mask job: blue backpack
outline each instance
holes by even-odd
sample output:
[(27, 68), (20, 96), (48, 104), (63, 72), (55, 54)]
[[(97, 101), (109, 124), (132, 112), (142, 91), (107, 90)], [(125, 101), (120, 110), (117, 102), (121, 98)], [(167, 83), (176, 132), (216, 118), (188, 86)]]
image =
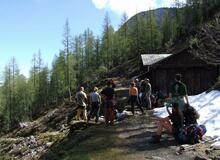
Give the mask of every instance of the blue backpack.
[(191, 125), (183, 127), (179, 134), (178, 135), (177, 139), (180, 144), (194, 144), (199, 143), (199, 142), (202, 138), (202, 137), (206, 132), (207, 131), (205, 126), (203, 125), (191, 124)]

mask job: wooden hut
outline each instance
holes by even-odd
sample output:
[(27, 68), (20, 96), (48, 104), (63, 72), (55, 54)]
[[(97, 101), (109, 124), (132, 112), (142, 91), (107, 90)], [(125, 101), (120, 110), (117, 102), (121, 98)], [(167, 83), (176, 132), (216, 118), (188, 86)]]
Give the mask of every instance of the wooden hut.
[(192, 95), (193, 94), (197, 94), (207, 90), (215, 83), (220, 72), (219, 64), (220, 56), (218, 56), (213, 59), (213, 57), (202, 57), (201, 55), (191, 54), (188, 49), (185, 49), (175, 54), (171, 54), (143, 55), (141, 56), (143, 64), (143, 69), (144, 73), (142, 77), (148, 77), (151, 82), (153, 90), (161, 89), (166, 95), (169, 91), (170, 84), (174, 82), (174, 78), (176, 73), (181, 73), (183, 77), (182, 76), (182, 80), (187, 86), (188, 94)]

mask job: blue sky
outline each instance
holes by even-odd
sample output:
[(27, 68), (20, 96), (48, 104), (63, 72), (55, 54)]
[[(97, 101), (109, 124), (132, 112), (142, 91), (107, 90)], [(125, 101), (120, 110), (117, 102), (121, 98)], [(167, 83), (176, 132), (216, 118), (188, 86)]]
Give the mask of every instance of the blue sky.
[(1, 0), (0, 3), (0, 70), (1, 74), (5, 66), (13, 56), (15, 57), (22, 73), (27, 76), (31, 65), (31, 61), (33, 54), (38, 52), (39, 48), (41, 50), (42, 56), (45, 62), (50, 66), (55, 54), (57, 54), (62, 47), (62, 42), (63, 27), (67, 18), (69, 21), (72, 35), (76, 35), (82, 33), (86, 28), (90, 28), (95, 35), (101, 35), (104, 16), (107, 10), (110, 16), (112, 24), (116, 29), (120, 23), (121, 19), (121, 13), (126, 12), (130, 18), (132, 16), (137, 12), (153, 8), (157, 8), (163, 6), (171, 6), (173, 0)]

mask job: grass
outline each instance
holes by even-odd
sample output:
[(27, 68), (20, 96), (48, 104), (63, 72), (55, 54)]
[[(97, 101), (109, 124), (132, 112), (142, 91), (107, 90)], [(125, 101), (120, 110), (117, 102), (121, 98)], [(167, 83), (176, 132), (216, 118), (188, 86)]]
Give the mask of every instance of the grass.
[(5, 156), (0, 156), (0, 160), (11, 160), (13, 159)]

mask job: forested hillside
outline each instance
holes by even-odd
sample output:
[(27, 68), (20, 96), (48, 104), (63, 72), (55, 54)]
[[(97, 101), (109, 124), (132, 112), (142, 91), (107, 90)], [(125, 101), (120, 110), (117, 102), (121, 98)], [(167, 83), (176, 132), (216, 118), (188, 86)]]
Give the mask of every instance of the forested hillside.
[(123, 15), (119, 30), (116, 31), (112, 26), (108, 13), (106, 13), (103, 24), (103, 28), (102, 35), (96, 37), (89, 28), (79, 35), (73, 35), (67, 19), (65, 24), (62, 41), (63, 47), (55, 57), (51, 69), (48, 68), (41, 56), (41, 51), (33, 55), (32, 66), (30, 69), (30, 76), (26, 77), (21, 74), (15, 58), (12, 58), (5, 68), (4, 75), (4, 81), (0, 88), (0, 131), (5, 132), (17, 127), (20, 122), (32, 120), (37, 117), (43, 112), (49, 108), (60, 104), (65, 101), (72, 101), (72, 97), (78, 86), (85, 82), (97, 81), (100, 78), (105, 78), (107, 72), (125, 62), (134, 58), (139, 59), (140, 54), (153, 53), (158, 53), (166, 50), (178, 43), (185, 42), (191, 38), (189, 34), (192, 29), (197, 30), (195, 29), (212, 18), (220, 9), (220, 0), (190, 0), (185, 4), (180, 4), (177, 0), (174, 8), (164, 8), (140, 13), (128, 20), (126, 14)]

